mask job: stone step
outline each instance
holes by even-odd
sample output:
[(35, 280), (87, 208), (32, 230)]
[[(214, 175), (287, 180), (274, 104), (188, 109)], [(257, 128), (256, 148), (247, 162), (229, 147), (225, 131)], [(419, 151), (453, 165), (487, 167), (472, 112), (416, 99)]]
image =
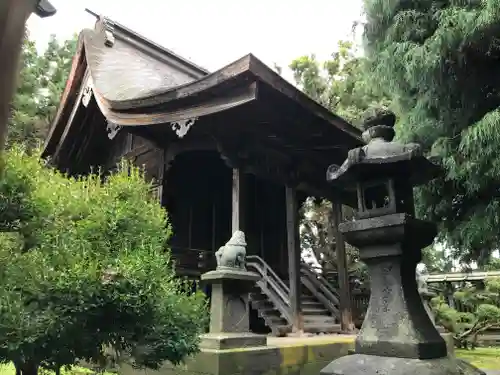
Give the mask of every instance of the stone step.
[(302, 299), (301, 297), (302, 302), (318, 302), (318, 300), (315, 296), (303, 295), (302, 294)]
[(268, 316), (267, 319), (268, 319), (275, 324), (279, 325), (280, 324), (287, 324), (286, 319), (285, 319), (280, 315), (278, 316)]
[(303, 316), (304, 322), (314, 323), (329, 324), (334, 324), (336, 323), (335, 318), (334, 318), (330, 316), (318, 315), (319, 316), (311, 315), (305, 315)]
[(254, 292), (250, 293), (249, 297), (251, 301), (267, 301), (268, 299), (268, 297), (263, 293), (252, 293)]
[(304, 331), (308, 333), (339, 333), (341, 330), (340, 324), (330, 324), (304, 323)]
[(321, 315), (328, 316), (329, 314), (328, 310), (323, 307), (324, 306), (319, 307), (315, 306), (311, 307), (312, 306), (303, 306), (302, 311), (303, 314), (306, 315)]
[(304, 301), (306, 302), (302, 302), (302, 308), (305, 309), (323, 309), (325, 308), (323, 304), (317, 301)]
[(277, 318), (278, 318), (282, 319), (282, 315), (279, 310), (278, 310), (275, 308), (268, 308), (266, 309), (259, 309), (259, 312), (262, 317)]
[(264, 309), (273, 308), (275, 307), (273, 303), (267, 299), (263, 300), (251, 300), (252, 307), (255, 309)]
[[(335, 333), (340, 331), (340, 325), (336, 323), (334, 318), (330, 316), (329, 312), (322, 303), (317, 300), (315, 296), (310, 293), (308, 289), (304, 288), (301, 297), (304, 321), (304, 328), (305, 332), (317, 334), (324, 333)], [(273, 303), (258, 285), (252, 288), (250, 295), (250, 301), (252, 308), (256, 309), (260, 318), (262, 318), (267, 326), (271, 329), (272, 334), (276, 336), (284, 336), (292, 332), (292, 326), (286, 320)]]

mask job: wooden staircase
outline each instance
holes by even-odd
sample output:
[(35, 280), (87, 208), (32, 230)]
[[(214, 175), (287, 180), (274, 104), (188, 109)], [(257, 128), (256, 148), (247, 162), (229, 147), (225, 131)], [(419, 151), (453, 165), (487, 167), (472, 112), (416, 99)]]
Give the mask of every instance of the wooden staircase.
[[(280, 279), (270, 267), (259, 256), (247, 256), (248, 269), (260, 274), (262, 278), (256, 284), (250, 294), (250, 301), (252, 308), (256, 310), (259, 316), (270, 329), (272, 334), (276, 336), (284, 336), (292, 331), (292, 319), (290, 306), (288, 282)], [(301, 268), (302, 294), (302, 309), (304, 321), (304, 332), (317, 334), (324, 333), (336, 333), (340, 332), (338, 302), (338, 297), (335, 290), (319, 275), (310, 269), (307, 265), (303, 264)]]
[(280, 337), (292, 332), (292, 325), (284, 315), (271, 300), (265, 292), (256, 284), (250, 295), (250, 301), (251, 307), (257, 311), (259, 317), (263, 319), (266, 325), (271, 331), (271, 335)]
[(340, 324), (338, 324), (336, 317), (326, 308), (324, 304), (319, 301), (304, 285), (304, 280), (303, 280), (302, 287), (303, 291), (302, 296), (302, 310), (304, 321), (304, 332), (319, 334), (322, 333), (340, 333)]

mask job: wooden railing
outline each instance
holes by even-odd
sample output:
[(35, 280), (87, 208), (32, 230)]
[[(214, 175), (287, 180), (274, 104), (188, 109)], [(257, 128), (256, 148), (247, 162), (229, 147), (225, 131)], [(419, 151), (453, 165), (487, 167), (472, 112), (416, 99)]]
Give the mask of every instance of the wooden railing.
[(369, 303), (370, 295), (369, 291), (351, 290), (352, 309), (352, 313), (353, 321), (356, 326), (361, 326), (365, 317)]
[[(289, 288), (279, 276), (274, 271), (261, 257), (255, 255), (251, 255), (247, 257), (247, 266), (249, 270), (256, 272), (262, 277), (262, 287), (269, 292), (270, 297), (278, 309), (289, 323), (291, 323), (290, 294)], [(184, 248), (173, 246), (171, 248), (172, 260), (175, 264), (178, 275), (183, 275), (197, 277), (203, 273), (216, 269), (216, 261), (214, 252), (210, 250)], [(321, 274), (317, 272), (310, 266), (304, 263), (301, 266), (301, 275), (305, 280), (304, 284), (319, 301), (323, 303), (333, 316), (338, 317), (339, 313), (338, 309), (339, 299), (337, 291), (332, 284)], [(353, 318), (356, 324), (361, 324), (366, 312), (368, 305), (369, 297), (369, 293), (355, 291), (351, 292), (353, 311)]]
[(292, 320), (290, 302), (290, 291), (288, 286), (284, 282), (261, 257), (256, 255), (246, 256), (247, 270), (258, 273), (262, 278), (257, 282), (259, 286), (267, 295), (289, 324), (292, 324)]
[(178, 274), (185, 275), (191, 275), (196, 276), (208, 271), (215, 269), (216, 265), (215, 257), (213, 251), (208, 250), (184, 248), (172, 246), (171, 248), (172, 260), (175, 264), (176, 269)]
[(301, 271), (302, 283), (328, 310), (337, 320), (340, 320), (340, 313), (338, 308), (339, 304), (339, 298), (337, 292), (327, 280), (320, 274), (314, 271), (310, 266), (305, 263), (301, 263)]

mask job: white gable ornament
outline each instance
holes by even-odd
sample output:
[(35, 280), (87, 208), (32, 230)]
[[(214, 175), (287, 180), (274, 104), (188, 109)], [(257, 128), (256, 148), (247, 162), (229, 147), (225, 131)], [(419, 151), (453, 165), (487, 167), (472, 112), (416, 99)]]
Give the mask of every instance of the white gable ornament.
[(170, 121), (170, 125), (172, 129), (176, 134), (179, 138), (183, 138), (194, 124), (198, 118), (196, 117), (194, 118), (193, 118), (182, 120), (171, 122)]
[(114, 139), (117, 134), (121, 128), (121, 126), (109, 121), (107, 121), (107, 125), (106, 130), (108, 134), (108, 138), (111, 140)]

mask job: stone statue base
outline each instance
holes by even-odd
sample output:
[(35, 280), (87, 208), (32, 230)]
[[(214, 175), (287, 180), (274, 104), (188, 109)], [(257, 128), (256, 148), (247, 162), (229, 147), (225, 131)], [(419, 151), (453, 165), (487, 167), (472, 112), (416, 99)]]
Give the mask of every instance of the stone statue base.
[(402, 358), (377, 356), (360, 354), (353, 354), (338, 359), (332, 362), (323, 369), (319, 374), (324, 375), (367, 375), (371, 374), (384, 375), (485, 375), (485, 373), (467, 362), (448, 357), (426, 360)]
[(212, 285), (210, 318), (210, 334), (216, 334), (240, 333), (248, 334), (249, 330), (249, 292), (260, 278), (258, 274), (241, 269), (226, 267), (219, 267), (215, 270), (201, 275), (201, 279), (203, 283), (209, 283)]
[(263, 346), (267, 346), (267, 336), (250, 333), (209, 333), (201, 336), (200, 348), (205, 349), (210, 349), (221, 350), (239, 348), (245, 348)]

